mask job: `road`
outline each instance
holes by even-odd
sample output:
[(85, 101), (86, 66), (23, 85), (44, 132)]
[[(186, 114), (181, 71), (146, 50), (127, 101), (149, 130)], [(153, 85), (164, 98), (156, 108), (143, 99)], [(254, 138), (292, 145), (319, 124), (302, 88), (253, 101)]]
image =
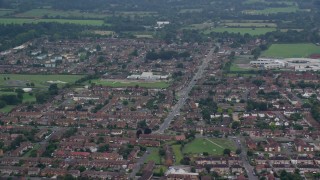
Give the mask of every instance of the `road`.
[(184, 105), (189, 96), (189, 94), (192, 89), (196, 84), (199, 78), (200, 79), (202, 77), (205, 71), (205, 69), (208, 65), (208, 64), (213, 58), (214, 49), (211, 49), (209, 53), (198, 67), (198, 70), (193, 77), (187, 86), (179, 92), (179, 99), (177, 103), (178, 104), (175, 104), (164, 121), (160, 126), (159, 130), (155, 133), (159, 133), (162, 134), (169, 128), (170, 124), (174, 118), (176, 116), (180, 114), (180, 110)]
[(258, 180), (257, 175), (256, 177), (253, 173), (254, 168), (251, 166), (247, 157), (246, 151), (246, 147), (244, 145), (244, 141), (241, 141), (240, 137), (235, 137), (237, 138), (233, 138), (234, 143), (236, 144), (237, 148), (241, 149), (242, 151), (240, 155), (240, 157), (243, 163), (243, 166), (247, 172), (248, 178), (250, 180)]
[(132, 170), (132, 171), (129, 176), (129, 179), (135, 179), (136, 173), (139, 172), (139, 171), (141, 167), (144, 163), (146, 160), (148, 156), (148, 155), (152, 153), (152, 149), (151, 148), (147, 148), (147, 149), (143, 156), (139, 158), (137, 162)]

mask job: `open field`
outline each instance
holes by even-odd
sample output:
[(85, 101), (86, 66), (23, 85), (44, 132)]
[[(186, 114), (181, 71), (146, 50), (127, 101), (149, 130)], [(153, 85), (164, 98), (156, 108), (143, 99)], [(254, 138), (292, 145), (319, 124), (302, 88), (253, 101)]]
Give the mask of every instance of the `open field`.
[(8, 113), (15, 107), (17, 106), (12, 105), (8, 105), (4, 107), (5, 108), (0, 109), (0, 112), (4, 113)]
[(305, 43), (307, 44), (274, 44), (270, 46), (268, 50), (264, 51), (262, 54), (263, 57), (268, 57), (287, 58), (297, 58), (308, 57), (313, 54), (320, 54), (320, 47), (310, 43)]
[(148, 11), (123, 11), (119, 12), (116, 12), (116, 15), (127, 16), (133, 17), (134, 16), (155, 16), (159, 13), (156, 12)]
[[(0, 74), (0, 87), (27, 87), (26, 83), (34, 83), (36, 88), (37, 87), (46, 87), (50, 85), (47, 81), (61, 81), (67, 83), (72, 83), (84, 76), (80, 75), (34, 75), (14, 74)], [(10, 78), (6, 80), (3, 79), (6, 78)]]
[(174, 163), (177, 165), (179, 165), (181, 160), (183, 157), (183, 155), (180, 149), (181, 145), (172, 145), (173, 154), (174, 154), (176, 162)]
[(182, 9), (178, 12), (181, 13), (190, 13), (201, 12), (204, 10), (200, 8), (197, 9)]
[(212, 155), (221, 155), (223, 154), (223, 150), (227, 148), (233, 151), (237, 150), (236, 149), (232, 142), (226, 139), (222, 139), (213, 138), (209, 139), (196, 139), (189, 143), (184, 146), (183, 153), (192, 154), (200, 154), (204, 152), (207, 152)]
[[(35, 96), (33, 95), (28, 94), (30, 93), (24, 93), (23, 96), (23, 103), (30, 102), (35, 102), (36, 100)], [(14, 92), (8, 92), (0, 91), (0, 96), (3, 95), (15, 95), (18, 93)]]
[(138, 85), (140, 87), (148, 88), (152, 88), (161, 89), (169, 87), (170, 84), (169, 83), (165, 81), (147, 82), (128, 81), (119, 81), (103, 80), (99, 79), (101, 80), (93, 80), (92, 83), (94, 83), (98, 85), (113, 87), (117, 88), (118, 87), (134, 87)]
[(233, 28), (222, 27), (218, 28), (214, 28), (209, 30), (204, 31), (205, 34), (210, 34), (210, 32), (217, 32), (224, 33), (222, 32), (236, 33), (245, 34), (247, 33), (251, 35), (262, 35), (267, 33), (268, 32), (276, 31), (276, 28)]
[(0, 9), (0, 16), (5, 16), (14, 12), (12, 9)]
[(276, 28), (278, 26), (274, 23), (261, 23), (263, 22), (259, 23), (250, 22), (240, 23), (232, 22), (230, 23), (223, 23), (224, 26), (240, 27), (266, 27)]
[[(246, 4), (250, 4), (259, 3), (269, 4), (272, 3), (266, 0), (247, 0), (242, 3)], [(289, 0), (290, 1), (286, 0), (282, 0), (284, 1), (277, 1), (277, 3), (281, 4), (294, 5), (295, 3)], [(275, 3), (275, 2), (271, 2), (274, 3)]]
[(286, 13), (290, 13), (300, 11), (309, 11), (305, 9), (302, 9), (304, 10), (298, 8), (297, 6), (289, 6), (287, 7), (272, 8), (268, 8), (261, 10), (246, 10), (242, 12), (245, 14), (250, 14), (255, 15), (262, 14), (266, 15), (267, 14)]
[(109, 24), (105, 24), (103, 20), (80, 20), (62, 19), (40, 19), (22, 18), (0, 18), (0, 24), (15, 24), (34, 23), (34, 24), (42, 22), (54, 22), (64, 24), (68, 23), (73, 24), (83, 25), (96, 26), (108, 25)]
[(152, 148), (151, 147), (152, 151), (148, 156), (145, 163), (147, 163), (149, 161), (153, 161), (157, 164), (161, 164), (161, 158), (159, 154), (159, 148)]
[(15, 17), (34, 18), (41, 18), (44, 16), (46, 16), (52, 18), (60, 17), (61, 18), (84, 18), (99, 19), (103, 19), (107, 17), (107, 14), (90, 13), (86, 12), (81, 12), (78, 10), (63, 11), (59, 10), (47, 9), (34, 9), (32, 10), (18, 14), (15, 15)]

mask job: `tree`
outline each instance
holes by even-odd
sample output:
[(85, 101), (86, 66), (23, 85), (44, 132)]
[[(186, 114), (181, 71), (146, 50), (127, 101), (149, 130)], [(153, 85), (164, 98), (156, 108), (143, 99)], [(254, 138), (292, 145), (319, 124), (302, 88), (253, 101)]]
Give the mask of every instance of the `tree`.
[(136, 133), (137, 138), (140, 138), (138, 137), (142, 134), (142, 130), (140, 128)]
[(107, 144), (103, 145), (102, 145), (98, 147), (98, 152), (105, 152), (109, 151), (109, 145)]
[(166, 153), (164, 149), (160, 148), (159, 151), (159, 155), (161, 156), (165, 156)]
[(147, 128), (147, 125), (146, 120), (141, 120), (143, 121), (139, 121), (137, 125), (139, 127), (137, 128), (142, 128), (143, 129)]
[(251, 151), (247, 151), (247, 156), (251, 157), (252, 155), (253, 157), (253, 152)]
[(223, 154), (226, 155), (230, 156), (231, 152), (231, 150), (227, 148), (225, 150), (224, 148)]
[(58, 93), (59, 88), (58, 88), (57, 84), (51, 84), (48, 89), (49, 94), (52, 95), (57, 95)]
[(240, 126), (240, 122), (238, 121), (233, 121), (231, 126), (233, 130), (234, 129), (238, 129)]
[(237, 149), (236, 152), (236, 154), (239, 154), (237, 155), (241, 154), (242, 150), (241, 149)]
[(83, 172), (87, 169), (83, 166), (79, 166), (81, 167), (78, 167), (78, 170), (81, 172)]
[(186, 156), (182, 159), (181, 159), (180, 163), (184, 165), (189, 165), (190, 163), (190, 158)]
[(145, 128), (144, 130), (144, 134), (151, 134), (152, 132), (153, 131), (149, 128)]

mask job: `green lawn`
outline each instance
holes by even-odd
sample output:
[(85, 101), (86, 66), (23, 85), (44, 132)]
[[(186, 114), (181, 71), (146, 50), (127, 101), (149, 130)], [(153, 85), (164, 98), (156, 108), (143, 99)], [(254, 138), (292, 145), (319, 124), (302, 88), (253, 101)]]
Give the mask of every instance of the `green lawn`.
[(137, 84), (140, 87), (148, 88), (152, 88), (161, 89), (169, 87), (170, 84), (169, 83), (165, 81), (149, 82), (123, 82), (113, 81), (97, 80), (93, 80), (92, 83), (94, 83), (98, 85), (108, 86), (111, 87), (116, 87), (114, 88), (121, 87), (135, 87)]
[(107, 17), (107, 15), (105, 14), (91, 13), (85, 12), (81, 12), (78, 10), (69, 10), (65, 11), (49, 9), (35, 9), (21, 13), (15, 15), (15, 17), (37, 18), (42, 18), (40, 17), (46, 16), (52, 18), (54, 18), (58, 16), (61, 18), (90, 18), (103, 19)]
[(68, 23), (73, 24), (83, 25), (94, 26), (98, 26), (107, 25), (109, 24), (105, 24), (103, 20), (80, 20), (62, 19), (40, 19), (22, 18), (0, 18), (0, 24), (22, 24), (26, 23), (28, 24), (32, 23), (49, 22), (54, 22), (64, 24)]
[(242, 34), (242, 35), (247, 33), (251, 35), (262, 35), (267, 33), (268, 32), (276, 31), (276, 28), (235, 28), (221, 27), (217, 27), (219, 28), (215, 28), (208, 30), (204, 31), (205, 34), (210, 34), (210, 32), (221, 32), (238, 33)]
[(0, 109), (0, 112), (4, 113), (8, 113), (16, 106), (10, 105), (5, 106), (4, 108)]
[(36, 102), (36, 100), (35, 95), (31, 95), (28, 93), (24, 93), (23, 96), (23, 103), (30, 102)]
[(150, 148), (151, 150), (151, 152), (148, 156), (145, 162), (146, 163), (149, 161), (153, 161), (157, 164), (161, 164), (161, 158), (159, 154), (159, 148)]
[(231, 73), (232, 72), (235, 71), (239, 72), (240, 71), (247, 71), (251, 69), (245, 69), (240, 67), (236, 64), (233, 63), (230, 68)]
[(176, 162), (174, 163), (177, 165), (181, 164), (180, 163), (181, 159), (183, 159), (183, 155), (180, 149), (181, 145), (172, 145), (172, 149), (175, 157)]
[(204, 152), (208, 152), (211, 155), (222, 155), (224, 149), (228, 148), (234, 151), (236, 150), (236, 148), (232, 142), (228, 140), (223, 138), (221, 139), (214, 138), (210, 139), (212, 142), (206, 139), (198, 138), (200, 139), (196, 139), (189, 143), (185, 145), (184, 150), (183, 148), (183, 153), (190, 154), (199, 154)]
[(274, 44), (270, 46), (268, 50), (264, 51), (262, 54), (263, 57), (268, 57), (287, 58), (295, 58), (308, 57), (313, 54), (320, 54), (320, 46), (317, 46), (313, 44)]
[[(36, 88), (37, 87), (46, 87), (50, 85), (47, 81), (61, 81), (67, 83), (72, 83), (84, 76), (82, 75), (34, 75), (14, 74), (0, 74), (0, 87), (27, 87), (26, 83), (34, 83)], [(10, 79), (5, 80), (5, 78), (9, 78)]]
[(31, 153), (32, 150), (38, 150), (40, 148), (40, 144), (35, 144), (33, 149), (30, 149), (28, 152), (23, 155), (23, 157), (30, 157)]

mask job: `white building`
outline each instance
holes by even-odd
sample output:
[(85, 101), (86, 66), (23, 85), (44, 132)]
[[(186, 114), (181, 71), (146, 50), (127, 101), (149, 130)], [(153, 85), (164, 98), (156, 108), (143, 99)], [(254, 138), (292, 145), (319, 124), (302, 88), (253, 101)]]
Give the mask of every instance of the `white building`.
[(164, 80), (168, 78), (168, 75), (163, 76), (159, 75), (155, 75), (151, 72), (144, 72), (140, 75), (131, 75), (127, 77), (127, 79), (138, 80)]

